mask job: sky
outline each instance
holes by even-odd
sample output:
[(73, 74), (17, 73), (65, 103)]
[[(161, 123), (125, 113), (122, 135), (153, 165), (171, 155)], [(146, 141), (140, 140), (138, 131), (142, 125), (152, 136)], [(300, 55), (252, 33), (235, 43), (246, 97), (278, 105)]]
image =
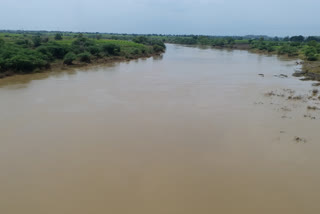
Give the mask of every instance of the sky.
[(320, 0), (214, 0), (49, 0), (0, 0), (0, 29), (15, 30), (42, 30), (88, 32), (127, 33), (150, 34), (148, 33), (168, 34), (223, 35), (258, 35), (281, 36), (304, 35), (320, 35), (320, 15), (318, 11), (320, 7)]

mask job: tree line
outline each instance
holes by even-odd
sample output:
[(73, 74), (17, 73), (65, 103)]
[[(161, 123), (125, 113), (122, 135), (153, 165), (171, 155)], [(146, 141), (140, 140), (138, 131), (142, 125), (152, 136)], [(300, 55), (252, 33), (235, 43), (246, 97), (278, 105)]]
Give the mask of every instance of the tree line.
[(93, 60), (111, 57), (134, 58), (142, 56), (147, 56), (154, 54), (165, 52), (165, 46), (162, 41), (144, 37), (138, 37), (133, 41), (111, 40), (103, 39), (98, 37), (94, 38), (89, 38), (82, 34), (72, 34), (72, 36), (66, 36), (61, 33), (57, 33), (53, 35), (31, 34), (22, 34), (0, 33), (0, 77), (17, 73), (29, 73), (49, 68), (52, 62), (60, 62), (66, 65), (71, 65), (75, 63), (89, 63)]

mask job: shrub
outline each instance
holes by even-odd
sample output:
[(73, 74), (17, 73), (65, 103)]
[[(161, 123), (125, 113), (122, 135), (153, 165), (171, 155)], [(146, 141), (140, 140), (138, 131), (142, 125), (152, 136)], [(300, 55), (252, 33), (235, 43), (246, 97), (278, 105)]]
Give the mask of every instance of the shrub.
[(0, 46), (1, 48), (4, 44), (5, 43), (3, 39), (0, 38)]
[(78, 55), (80, 61), (83, 62), (90, 63), (91, 61), (91, 57), (90, 53), (86, 52), (82, 53)]
[(103, 52), (107, 55), (118, 55), (120, 54), (120, 50), (121, 50), (120, 46), (115, 44), (104, 44), (102, 47)]
[(42, 42), (44, 43), (48, 43), (49, 42), (49, 38), (48, 37), (44, 37), (43, 39), (42, 37)]
[(79, 35), (76, 40), (72, 42), (71, 48), (73, 51), (74, 52), (78, 54), (81, 53), (88, 51), (89, 47), (94, 46), (94, 41), (91, 40), (80, 35)]
[(40, 46), (37, 50), (48, 57), (50, 60), (59, 59), (63, 59), (65, 55), (68, 51), (68, 47), (64, 46), (65, 45), (58, 44), (54, 42), (49, 42), (51, 43), (45, 44)]
[(34, 48), (35, 47), (37, 47), (41, 45), (41, 37), (39, 36), (33, 36), (32, 39)]
[(154, 52), (159, 53), (159, 52), (163, 52), (164, 50), (164, 48), (156, 44), (156, 45), (153, 46), (153, 48)]
[(77, 57), (76, 56), (73, 52), (69, 52), (65, 55), (64, 60), (64, 62), (63, 63), (68, 65), (72, 65), (74, 60), (76, 60)]
[(63, 38), (62, 39), (62, 34), (61, 33), (57, 33), (54, 38), (56, 39), (54, 40), (62, 40)]
[(97, 46), (92, 46), (88, 48), (89, 52), (93, 55), (99, 57), (100, 57), (100, 48)]
[(13, 56), (4, 60), (6, 61), (3, 63), (3, 67), (4, 67), (8, 70), (12, 70), (17, 71), (23, 73), (27, 73), (31, 72), (37, 68), (42, 68), (48, 66), (48, 61), (44, 60), (40, 53), (35, 52), (37, 51), (29, 50), (20, 50)]
[(295, 56), (299, 54), (298, 49), (297, 47), (293, 47), (286, 44), (282, 46), (281, 46), (278, 51), (279, 54), (287, 54), (289, 56)]
[(317, 51), (315, 47), (308, 47), (305, 52), (305, 56), (307, 57), (307, 60), (312, 61), (316, 61), (318, 59), (317, 55)]

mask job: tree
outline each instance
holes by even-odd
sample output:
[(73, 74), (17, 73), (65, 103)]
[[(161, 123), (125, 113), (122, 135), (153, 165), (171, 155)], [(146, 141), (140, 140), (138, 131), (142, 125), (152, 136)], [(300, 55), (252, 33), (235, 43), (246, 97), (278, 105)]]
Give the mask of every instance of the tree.
[(284, 36), (283, 41), (289, 41), (290, 40), (289, 36), (285, 37)]
[(308, 42), (308, 46), (316, 47), (318, 44), (315, 40), (312, 40)]
[(120, 53), (120, 46), (115, 44), (104, 44), (102, 47), (102, 49), (106, 55), (119, 55)]
[(133, 42), (139, 43), (142, 44), (147, 44), (148, 40), (148, 38), (144, 36), (137, 36), (139, 37), (135, 37), (133, 40)]
[(304, 37), (301, 35), (297, 36), (294, 36), (290, 38), (290, 41), (295, 42), (303, 42), (304, 41)]
[(0, 46), (1, 48), (4, 44), (5, 43), (3, 39), (0, 39)]
[(163, 47), (156, 44), (156, 45), (153, 46), (153, 50), (157, 53), (164, 52), (164, 48)]
[(311, 41), (315, 41), (319, 42), (320, 40), (320, 38), (318, 37), (313, 36), (309, 36), (305, 41), (307, 42)]
[(100, 40), (102, 38), (101, 34), (97, 34), (96, 37), (97, 40)]
[(91, 61), (91, 57), (90, 53), (86, 52), (82, 53), (78, 55), (80, 61), (83, 62), (90, 63)]
[(54, 38), (56, 39), (54, 40), (62, 40), (63, 38), (62, 39), (62, 34), (60, 33), (56, 33)]
[(76, 60), (77, 57), (76, 56), (73, 52), (69, 52), (65, 55), (64, 60), (64, 62), (63, 63), (68, 65), (72, 65), (74, 60)]
[(317, 51), (315, 47), (308, 47), (305, 52), (305, 56), (307, 57), (307, 60), (312, 61), (316, 61), (318, 57), (317, 55)]
[(41, 45), (41, 38), (38, 34), (37, 36), (33, 36), (32, 39), (34, 48), (35, 47), (37, 47)]
[(42, 37), (42, 42), (45, 43), (49, 42), (49, 38), (48, 37), (44, 37), (43, 39)]

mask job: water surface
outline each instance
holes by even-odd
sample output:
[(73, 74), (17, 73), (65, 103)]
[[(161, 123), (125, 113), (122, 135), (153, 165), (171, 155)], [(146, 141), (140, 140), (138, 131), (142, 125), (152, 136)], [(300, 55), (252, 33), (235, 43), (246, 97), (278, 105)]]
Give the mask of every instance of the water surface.
[[(320, 166), (320, 131), (319, 111), (307, 111), (307, 105), (317, 105), (317, 101), (308, 99), (296, 101), (287, 100), (288, 89), (293, 90), (295, 95), (310, 95), (311, 82), (304, 82), (290, 76), (296, 67), (295, 61), (269, 56), (253, 54), (246, 51), (231, 51), (173, 45), (167, 45), (167, 52), (161, 57), (151, 58), (67, 71), (11, 77), (0, 81), (0, 213), (13, 214), (55, 214), (59, 213), (74, 214), (102, 213), (123, 214), (191, 214), (200, 213), (277, 214), (320, 213)], [(303, 138), (306, 142), (295, 142), (295, 136)], [(278, 78), (273, 75), (286, 74), (289, 78)], [(278, 95), (264, 96), (272, 90)]]

